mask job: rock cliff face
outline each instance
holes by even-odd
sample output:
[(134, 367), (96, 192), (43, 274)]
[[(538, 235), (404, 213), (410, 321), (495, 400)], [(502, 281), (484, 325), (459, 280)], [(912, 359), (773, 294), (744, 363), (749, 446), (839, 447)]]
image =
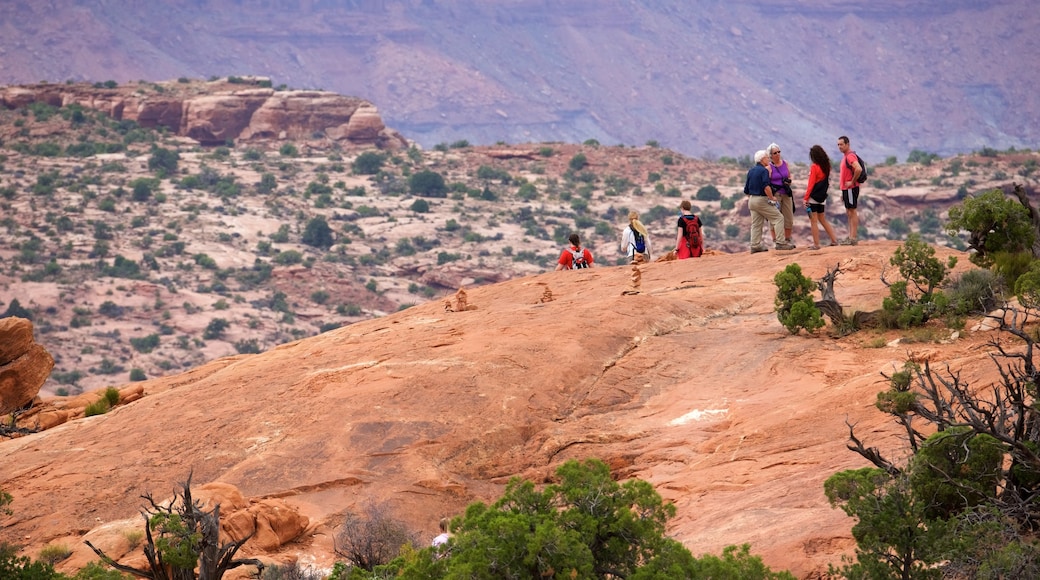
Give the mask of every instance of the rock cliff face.
[(401, 135), (385, 126), (377, 108), (365, 100), (322, 91), (281, 91), (252, 85), (255, 81), (248, 85), (221, 82), (195, 83), (134, 84), (107, 89), (85, 84), (40, 84), (24, 86), (0, 87), (0, 105), (10, 108), (26, 107), (37, 101), (57, 107), (76, 105), (104, 112), (115, 119), (134, 121), (145, 127), (164, 127), (177, 134), (191, 138), (204, 145), (219, 145), (230, 141), (327, 139), (347, 146), (372, 146), (392, 150), (405, 148), (409, 145)]
[(54, 360), (44, 347), (34, 341), (32, 322), (26, 319), (15, 317), (0, 318), (0, 415), (8, 414), (33, 402), (54, 366)]

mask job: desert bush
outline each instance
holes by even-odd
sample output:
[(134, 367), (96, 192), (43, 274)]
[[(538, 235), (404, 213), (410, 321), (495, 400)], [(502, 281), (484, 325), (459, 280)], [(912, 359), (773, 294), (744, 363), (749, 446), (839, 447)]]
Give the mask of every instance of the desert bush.
[(992, 269), (1003, 281), (1007, 289), (1015, 289), (1018, 281), (1021, 276), (1030, 270), (1034, 262), (1034, 258), (1031, 252), (1027, 251), (1017, 252), (1005, 252), (1002, 251), (992, 254), (993, 262)]
[(946, 231), (953, 237), (965, 230), (968, 234), (968, 247), (976, 251), (970, 258), (972, 262), (982, 267), (992, 266), (993, 256), (998, 252), (1007, 252), (1014, 253), (1030, 251), (1037, 234), (1030, 219), (1028, 211), (1020, 202), (1007, 196), (1002, 190), (995, 189), (973, 196), (969, 196), (961, 203), (950, 208)]
[(130, 370), (129, 379), (132, 382), (137, 382), (146, 380), (147, 376), (143, 369), (137, 368), (135, 367)]
[(4, 542), (0, 546), (0, 578), (7, 580), (65, 580), (64, 576), (54, 571), (52, 564), (41, 561), (33, 561), (29, 558), (24, 556), (18, 556), (18, 547)]
[(424, 170), (411, 175), (408, 180), (409, 190), (412, 194), (427, 197), (443, 198), (447, 196), (448, 189), (443, 176), (439, 173), (428, 170)]
[(158, 334), (153, 334), (142, 337), (134, 337), (129, 339), (130, 344), (134, 349), (143, 354), (147, 354), (151, 352), (159, 346), (160, 340)]
[(569, 168), (573, 171), (579, 171), (583, 169), (588, 165), (588, 161), (586, 156), (582, 153), (576, 153), (571, 159), (568, 164)]
[(259, 580), (322, 580), (326, 577), (323, 572), (310, 568), (303, 568), (297, 561), (290, 564), (272, 565), (265, 568)]
[(227, 320), (220, 318), (213, 318), (208, 324), (203, 334), (203, 339), (208, 340), (217, 339), (221, 338), (224, 332), (230, 325)]
[(295, 250), (287, 250), (276, 254), (273, 259), (274, 262), (280, 265), (292, 265), (302, 263), (303, 257), (301, 253)]
[(950, 256), (945, 265), (934, 256), (935, 249), (921, 240), (917, 233), (909, 235), (904, 244), (898, 247), (890, 260), (890, 264), (897, 267), (902, 279), (889, 284), (889, 297), (884, 298), (879, 319), (883, 326), (891, 328), (907, 328), (920, 325), (945, 311), (949, 302), (947, 297), (937, 289), (947, 278), (949, 270), (956, 266), (956, 256)]
[(947, 285), (944, 290), (949, 302), (949, 307), (955, 314), (962, 315), (988, 312), (996, 306), (998, 301), (1006, 291), (1006, 287), (1001, 277), (990, 270), (975, 269), (966, 272), (951, 280)]
[(68, 558), (72, 554), (72, 550), (65, 544), (49, 544), (40, 549), (38, 559), (43, 562), (53, 565)]
[(334, 240), (332, 230), (323, 216), (318, 216), (311, 219), (307, 224), (301, 238), (301, 242), (304, 244), (326, 250), (334, 244)]
[(355, 566), (371, 572), (376, 566), (386, 564), (398, 556), (403, 546), (416, 544), (419, 536), (407, 527), (403, 522), (394, 518), (388, 504), (369, 503), (362, 508), (362, 513), (349, 513), (334, 540), (334, 551)]
[(165, 178), (170, 176), (176, 174), (180, 157), (178, 152), (153, 145), (151, 150), (151, 154), (148, 161), (149, 170), (155, 172), (159, 178)]
[(376, 175), (381, 171), (386, 159), (384, 155), (377, 152), (367, 151), (360, 154), (354, 161), (352, 165), (352, 173), (362, 175)]
[(85, 407), (84, 412), (85, 417), (90, 417), (107, 413), (110, 408), (110, 406), (106, 400), (102, 399), (89, 404)]
[[(375, 572), (352, 571), (350, 578), (519, 578), (629, 578), (636, 580), (675, 578), (720, 578), (748, 580), (794, 579), (788, 572), (773, 572), (749, 552), (749, 546), (725, 548), (722, 558), (707, 556), (697, 560), (682, 544), (664, 535), (666, 521), (675, 515), (675, 506), (665, 503), (649, 483), (636, 479), (619, 483), (612, 478), (606, 464), (594, 458), (583, 462), (570, 460), (557, 469), (553, 483), (536, 490), (534, 483), (513, 477), (501, 498), (492, 504), (475, 503), (468, 506), (464, 515), (454, 519), (450, 527), (454, 535), (445, 547), (407, 550), (386, 566), (376, 567)], [(345, 579), (343, 566), (336, 567), (330, 580)]]
[(721, 192), (713, 185), (709, 184), (702, 187), (696, 192), (695, 197), (697, 200), (704, 201), (717, 201), (722, 199)]
[(239, 354), (256, 354), (261, 352), (257, 339), (243, 339), (234, 343), (234, 347)]
[(779, 321), (792, 334), (796, 334), (802, 329), (812, 333), (825, 325), (820, 311), (815, 305), (812, 293), (817, 287), (816, 282), (802, 275), (799, 263), (788, 264), (784, 271), (777, 273), (774, 277), (774, 283), (777, 287), (777, 292), (775, 298), (775, 308)]
[[(90, 562), (72, 577), (72, 580), (133, 580), (132, 576), (120, 572), (116, 570), (107, 568), (102, 562)], [(138, 538), (138, 542), (131, 547), (136, 547), (141, 542)]]

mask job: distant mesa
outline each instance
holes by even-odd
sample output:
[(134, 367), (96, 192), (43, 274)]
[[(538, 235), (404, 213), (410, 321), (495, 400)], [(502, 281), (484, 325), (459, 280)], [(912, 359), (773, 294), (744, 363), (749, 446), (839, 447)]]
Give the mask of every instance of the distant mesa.
[(0, 105), (10, 109), (26, 107), (39, 101), (59, 108), (76, 104), (88, 109), (100, 111), (117, 120), (133, 121), (146, 128), (164, 127), (170, 131), (208, 146), (268, 140), (326, 140), (342, 145), (397, 150), (408, 149), (409, 142), (396, 131), (386, 127), (376, 106), (362, 99), (319, 90), (281, 90), (270, 87), (270, 81), (261, 77), (233, 77), (234, 80), (143, 83), (98, 86), (86, 83), (58, 84), (43, 83), (30, 85), (0, 87)]

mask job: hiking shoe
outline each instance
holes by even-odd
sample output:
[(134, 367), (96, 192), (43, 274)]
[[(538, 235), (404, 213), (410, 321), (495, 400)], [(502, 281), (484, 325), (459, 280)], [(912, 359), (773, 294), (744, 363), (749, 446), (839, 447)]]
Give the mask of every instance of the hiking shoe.
[(852, 246), (857, 245), (857, 240), (849, 238), (847, 238), (840, 241), (839, 244), (843, 246)]
[(819, 250), (821, 249), (820, 246), (816, 245), (812, 245), (807, 248), (807, 249), (812, 250)]
[(835, 240), (830, 242), (829, 246), (833, 247), (839, 245), (839, 242)]
[(765, 252), (769, 250), (766, 247), (762, 246), (752, 246), (749, 253), (753, 254), (761, 252)]
[(774, 245), (776, 250), (791, 250), (795, 249), (795, 245), (791, 243), (778, 243)]

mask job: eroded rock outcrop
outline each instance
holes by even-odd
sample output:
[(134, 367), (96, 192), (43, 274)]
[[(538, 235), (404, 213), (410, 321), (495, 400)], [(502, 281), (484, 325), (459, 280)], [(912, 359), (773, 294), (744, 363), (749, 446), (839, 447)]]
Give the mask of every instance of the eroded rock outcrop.
[(385, 126), (377, 108), (369, 101), (325, 91), (309, 90), (280, 91), (253, 83), (235, 84), (222, 81), (207, 83), (168, 83), (164, 85), (147, 83), (148, 91), (132, 85), (124, 87), (100, 88), (85, 84), (54, 85), (46, 84), (0, 87), (0, 104), (8, 108), (21, 108), (40, 101), (56, 107), (75, 105), (102, 112), (117, 120), (132, 120), (144, 127), (164, 127), (177, 134), (191, 138), (204, 145), (219, 145), (232, 141), (327, 139), (338, 143), (392, 150), (407, 148), (409, 144), (399, 133)]
[(32, 322), (24, 318), (8, 317), (0, 319), (0, 414), (10, 413), (31, 403), (35, 398), (54, 366), (54, 359), (43, 347), (34, 341)]

